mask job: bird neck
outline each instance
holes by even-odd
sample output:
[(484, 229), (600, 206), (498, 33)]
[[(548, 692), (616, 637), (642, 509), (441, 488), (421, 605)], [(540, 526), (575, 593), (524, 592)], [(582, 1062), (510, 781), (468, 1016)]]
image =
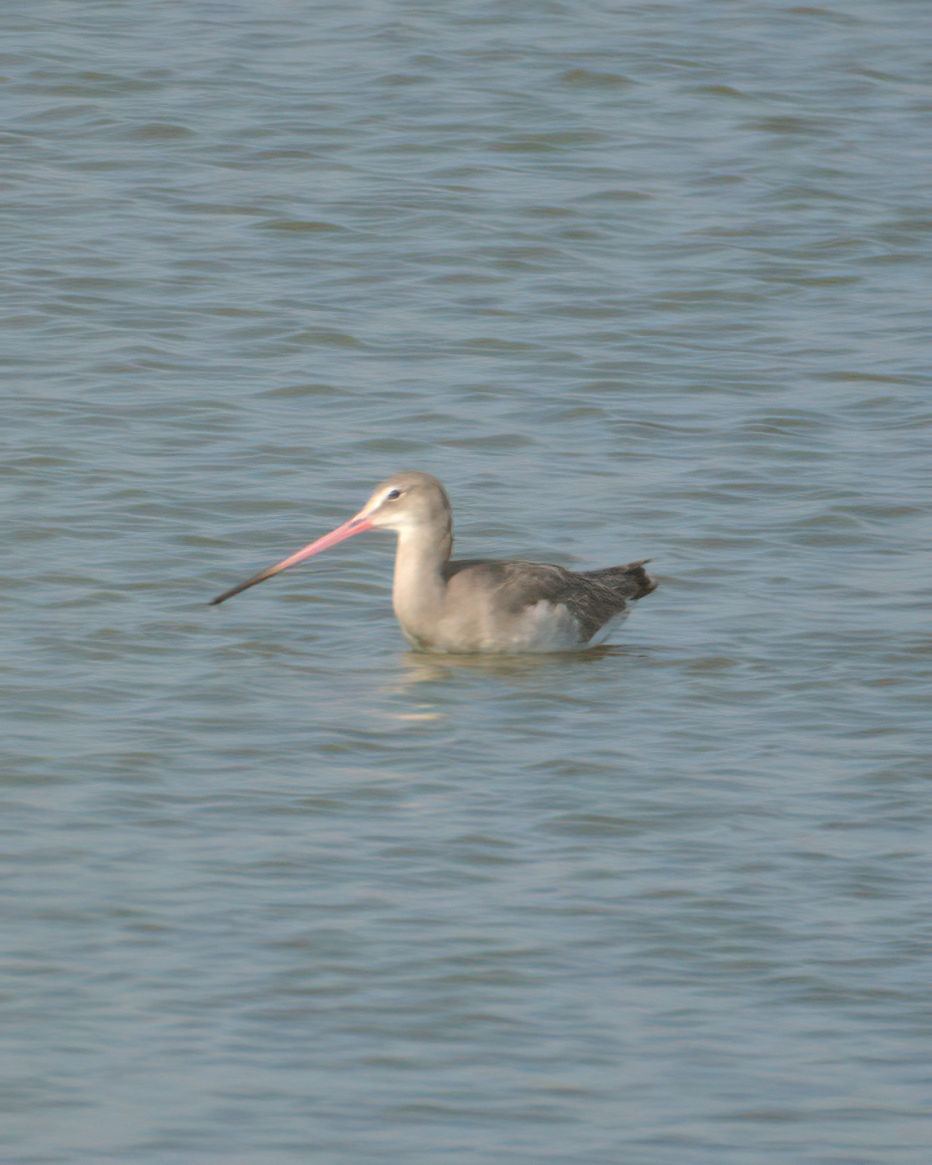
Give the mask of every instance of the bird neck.
[(416, 645), (429, 641), (434, 627), (441, 614), (447, 589), (443, 568), (449, 559), (452, 548), (452, 532), (449, 526), (442, 532), (420, 528), (400, 530), (395, 565), (393, 591), (393, 608), (407, 638)]

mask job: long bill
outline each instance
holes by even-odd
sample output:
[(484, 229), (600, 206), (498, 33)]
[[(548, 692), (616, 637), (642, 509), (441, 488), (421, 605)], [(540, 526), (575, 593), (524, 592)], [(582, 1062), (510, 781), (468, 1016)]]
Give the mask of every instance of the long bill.
[(373, 528), (373, 522), (362, 512), (328, 534), (320, 538), (277, 564), (265, 569), (246, 581), (234, 587), (211, 600), (209, 605), (216, 605), (245, 590), (334, 545), (356, 534)]

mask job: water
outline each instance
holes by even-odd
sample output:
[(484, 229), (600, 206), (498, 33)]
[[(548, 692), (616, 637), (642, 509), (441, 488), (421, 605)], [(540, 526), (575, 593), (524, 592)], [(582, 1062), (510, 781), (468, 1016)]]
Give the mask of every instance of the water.
[[(34, 3), (2, 13), (6, 553), (3, 573), (4, 1105), (0, 1145), (10, 1163), (583, 1163), (587, 1165), (925, 1165), (930, 1138), (930, 792), (928, 132), (931, 28), (925, 3), (857, 0), (824, 8), (751, 3), (355, 5)], [(409, 654), (389, 611), (390, 538), (359, 538), (214, 610), (206, 600), (353, 514), (376, 481), (399, 467), (435, 472), (453, 495), (460, 554), (516, 555), (590, 568), (650, 556), (661, 583), (606, 649), (566, 659), (445, 660)]]

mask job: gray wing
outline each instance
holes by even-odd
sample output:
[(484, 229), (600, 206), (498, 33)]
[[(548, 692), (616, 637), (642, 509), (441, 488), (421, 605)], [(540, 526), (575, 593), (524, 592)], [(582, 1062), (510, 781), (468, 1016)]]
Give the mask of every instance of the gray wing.
[(447, 580), (464, 570), (470, 572), (493, 597), (494, 602), (510, 614), (517, 614), (541, 601), (565, 605), (578, 623), (585, 641), (594, 636), (605, 623), (625, 611), (630, 601), (640, 599), (658, 585), (643, 568), (646, 561), (579, 574), (556, 565), (510, 561), (500, 562), (479, 560), (448, 563), (446, 573)]

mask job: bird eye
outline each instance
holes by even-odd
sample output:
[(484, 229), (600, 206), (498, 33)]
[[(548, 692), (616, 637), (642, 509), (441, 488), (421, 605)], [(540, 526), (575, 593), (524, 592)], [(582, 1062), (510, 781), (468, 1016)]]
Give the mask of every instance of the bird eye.
[(392, 489), (386, 496), (386, 500), (394, 500), (398, 499), (402, 495), (398, 489)]

